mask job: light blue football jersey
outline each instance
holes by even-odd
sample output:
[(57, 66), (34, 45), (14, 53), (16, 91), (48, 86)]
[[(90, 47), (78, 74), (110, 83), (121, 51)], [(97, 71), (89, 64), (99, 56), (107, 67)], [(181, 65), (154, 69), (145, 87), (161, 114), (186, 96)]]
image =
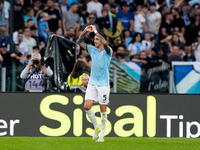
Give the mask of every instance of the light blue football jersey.
[(89, 45), (87, 45), (88, 51), (91, 57), (92, 61), (91, 71), (90, 76), (89, 84), (97, 86), (108, 86), (109, 84), (109, 71), (111, 59), (113, 51), (111, 47), (110, 50), (110, 54), (107, 53), (105, 49), (102, 49), (100, 52), (96, 47)]

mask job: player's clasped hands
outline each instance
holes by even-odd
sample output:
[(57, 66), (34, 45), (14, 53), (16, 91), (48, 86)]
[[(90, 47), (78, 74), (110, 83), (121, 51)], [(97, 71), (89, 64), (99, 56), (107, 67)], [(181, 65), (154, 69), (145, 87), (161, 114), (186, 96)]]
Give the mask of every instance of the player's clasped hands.
[(97, 29), (96, 28), (94, 25), (90, 25), (86, 27), (85, 30), (89, 32), (93, 32)]

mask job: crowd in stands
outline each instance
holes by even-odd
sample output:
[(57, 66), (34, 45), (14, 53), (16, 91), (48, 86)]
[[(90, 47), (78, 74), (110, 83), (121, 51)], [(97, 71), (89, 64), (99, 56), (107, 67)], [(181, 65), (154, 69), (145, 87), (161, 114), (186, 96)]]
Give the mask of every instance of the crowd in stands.
[[(105, 34), (107, 42), (113, 49), (113, 60), (120, 61), (124, 64), (129, 61), (140, 62), (144, 65), (146, 64), (165, 61), (170, 64), (173, 61), (200, 61), (200, 0), (100, 0), (26, 0), (15, 0), (14, 6), (11, 6), (9, 0), (0, 0), (0, 60), (2, 66), (7, 68), (11, 67), (13, 57), (21, 70), (26, 64), (34, 50), (40, 51), (42, 57), (45, 55), (45, 50), (49, 36), (53, 34), (63, 37), (75, 42), (86, 26), (91, 25), (95, 25), (97, 30), (102, 34)], [(77, 45), (76, 51), (78, 60), (84, 62), (88, 75), (91, 65), (91, 59), (87, 51), (83, 50)], [(94, 45), (94, 34), (91, 33), (86, 36), (85, 41), (87, 44)], [(14, 8), (13, 25), (9, 21), (9, 11)], [(10, 37), (15, 44), (15, 50), (11, 52)], [(13, 26), (14, 32), (9, 33), (9, 26)], [(21, 73), (18, 70), (17, 74)]]

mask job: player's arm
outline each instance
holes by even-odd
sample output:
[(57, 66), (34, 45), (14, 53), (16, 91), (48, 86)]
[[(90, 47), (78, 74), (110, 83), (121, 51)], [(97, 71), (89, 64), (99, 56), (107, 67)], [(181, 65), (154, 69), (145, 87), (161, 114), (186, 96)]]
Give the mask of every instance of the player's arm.
[(104, 48), (109, 55), (110, 53), (110, 49), (104, 37), (101, 36), (97, 31), (95, 26), (94, 25), (90, 25), (92, 26), (92, 30), (96, 35), (100, 41), (104, 46)]
[(87, 46), (88, 45), (84, 42), (84, 38), (86, 34), (90, 31), (91, 31), (91, 26), (87, 26), (81, 34), (77, 40), (77, 44), (79, 45), (84, 49), (88, 51)]

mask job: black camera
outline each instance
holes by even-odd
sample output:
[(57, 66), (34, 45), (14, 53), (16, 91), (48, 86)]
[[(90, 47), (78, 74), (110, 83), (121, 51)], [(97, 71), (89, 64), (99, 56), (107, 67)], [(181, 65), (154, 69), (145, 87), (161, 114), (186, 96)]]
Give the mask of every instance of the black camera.
[(41, 60), (41, 64), (43, 65), (50, 66), (54, 63), (54, 59), (51, 57), (43, 57)]
[(39, 64), (39, 60), (35, 58), (36, 59), (31, 60), (33, 61), (33, 64), (38, 65)]

